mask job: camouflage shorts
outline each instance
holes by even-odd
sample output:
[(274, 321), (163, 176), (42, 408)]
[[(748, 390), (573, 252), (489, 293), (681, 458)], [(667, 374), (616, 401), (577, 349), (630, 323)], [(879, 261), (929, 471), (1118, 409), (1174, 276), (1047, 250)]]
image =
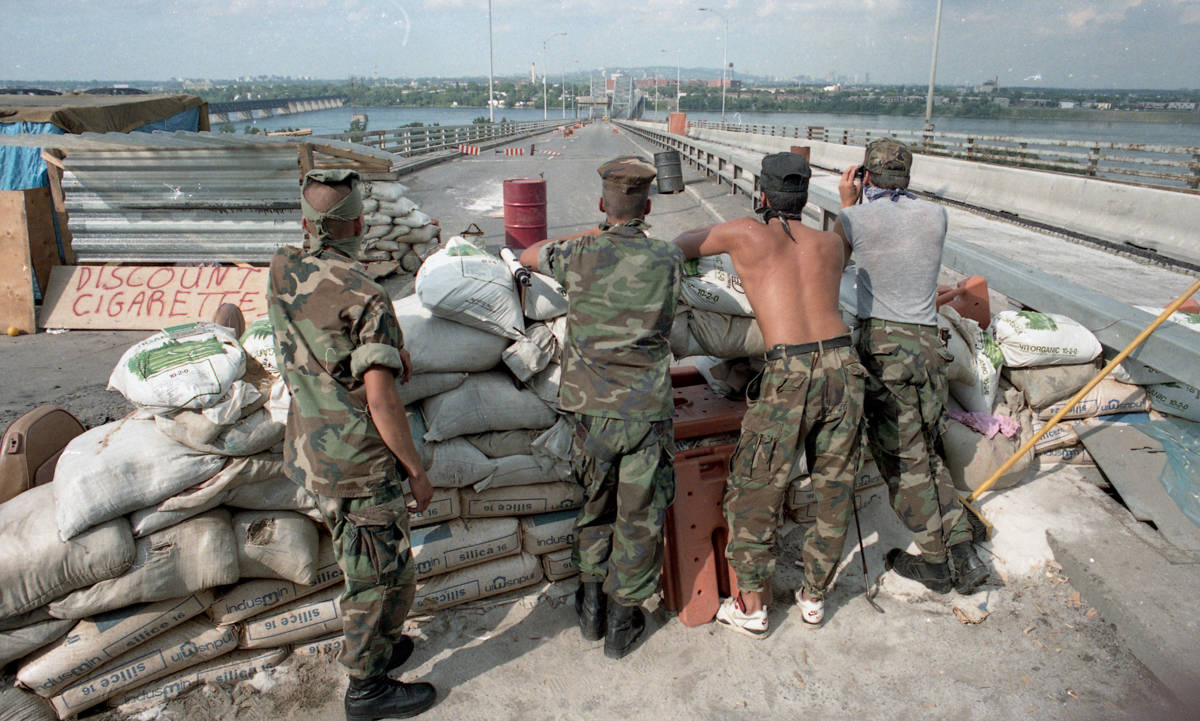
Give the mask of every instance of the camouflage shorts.
[(734, 568), (741, 591), (762, 592), (775, 571), (775, 560), (770, 550), (780, 521), (792, 466), (801, 451), (806, 454), (818, 505), (818, 521), (807, 530), (803, 546), (805, 565), (804, 587), (810, 597), (821, 598), (839, 563), (852, 508), (854, 477), (860, 462), (860, 436), (863, 390), (866, 374), (853, 348), (845, 347), (768, 361), (761, 378), (761, 393), (743, 419), (741, 437), (731, 461), (731, 473), (726, 485), (724, 511), (731, 530), (725, 554)]
[(952, 357), (944, 348), (937, 327), (888, 322), (871, 319), (864, 322), (858, 345), (860, 355), (871, 376), (867, 386), (865, 409), (869, 447), (887, 483), (893, 508), (914, 535), (914, 539), (923, 556), (931, 562), (945, 561), (947, 547), (971, 538), (970, 525), (942, 457), (941, 436), (945, 426), (944, 409), (948, 393), (947, 366)]
[(383, 675), (390, 657), (392, 645), (403, 635), (403, 625), (415, 597), (415, 578), (405, 497), (398, 479), (380, 483), (371, 497), (346, 499), (316, 496), (326, 523), (332, 533), (335, 556), (345, 575), (345, 589), (340, 600), (345, 640), (339, 659), (353, 677), (363, 679)]
[(573, 555), (584, 581), (604, 580), (604, 592), (624, 605), (633, 605), (651, 596), (658, 586), (663, 556), (663, 528), (667, 511), (674, 498), (675, 487), (672, 421), (644, 422), (576, 414), (575, 479), (585, 488), (586, 498), (576, 522), (576, 543)]

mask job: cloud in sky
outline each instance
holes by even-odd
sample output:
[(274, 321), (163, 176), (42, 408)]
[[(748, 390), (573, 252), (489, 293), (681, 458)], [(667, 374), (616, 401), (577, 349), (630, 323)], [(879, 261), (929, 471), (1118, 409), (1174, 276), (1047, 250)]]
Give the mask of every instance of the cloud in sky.
[[(268, 74), (343, 79), (349, 76), (418, 77), (486, 76), (488, 69), (488, 0), (149, 0), (42, 0), (6, 8), (6, 41), (0, 48), (0, 80), (223, 78)], [(495, 73), (529, 75), (534, 64), (554, 75), (628, 66), (719, 70), (726, 46), (735, 73), (772, 77), (839, 75), (889, 84), (926, 84), (932, 52), (936, 4), (927, 0), (685, 0), (491, 0)], [(1037, 0), (947, 0), (944, 4), (938, 64), (939, 84), (972, 84), (997, 77), (1003, 87), (1038, 74), (1046, 86), (1099, 88), (1174, 88), (1196, 86), (1200, 63), (1194, 40), (1200, 36), (1200, 0), (1062, 0), (1051, 5)]]

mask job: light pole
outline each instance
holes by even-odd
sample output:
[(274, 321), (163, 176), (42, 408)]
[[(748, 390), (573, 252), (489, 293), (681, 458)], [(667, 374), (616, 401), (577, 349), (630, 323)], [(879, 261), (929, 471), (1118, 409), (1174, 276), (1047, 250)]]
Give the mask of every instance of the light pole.
[(938, 51), (938, 44), (940, 33), (940, 26), (942, 7), (942, 0), (938, 0), (937, 13), (935, 25), (935, 32), (929, 85), (925, 118), (924, 133), (928, 134), (933, 131), (933, 125), (931, 121), (932, 111), (934, 99), (934, 91), (936, 66)]
[(547, 44), (549, 40), (559, 36), (565, 36), (567, 32), (560, 32), (547, 37), (543, 42), (543, 60), (544, 64), (543, 79), (543, 92), (544, 120), (548, 118), (547, 93), (546, 84), (546, 69), (548, 69), (547, 62)]
[(727, 83), (726, 79), (727, 65), (728, 67), (727, 57), (729, 25), (728, 21), (725, 17), (715, 10), (710, 8), (699, 8), (700, 11), (704, 11), (711, 12), (722, 20), (725, 24), (724, 45), (722, 71), (722, 101), (721, 120), (723, 124), (725, 120), (726, 90)]
[(494, 87), (494, 59), (492, 33), (492, 5), (491, 0), (488, 0), (489, 36), (489, 91), (488, 95), (489, 117), (489, 123), (494, 123), (494, 99), (493, 95)]
[[(680, 51), (676, 50), (677, 58), (677, 94), (675, 112), (680, 112), (679, 104), (681, 93), (681, 68)], [(669, 50), (663, 49), (659, 52), (665, 53), (669, 53)]]

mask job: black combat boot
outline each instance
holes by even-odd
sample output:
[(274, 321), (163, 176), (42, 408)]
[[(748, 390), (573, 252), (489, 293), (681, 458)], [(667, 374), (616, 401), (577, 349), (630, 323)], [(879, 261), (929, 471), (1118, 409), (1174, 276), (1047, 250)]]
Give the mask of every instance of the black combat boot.
[(581, 583), (575, 597), (575, 607), (582, 636), (586, 641), (598, 641), (605, 637), (605, 624), (608, 602), (607, 596), (603, 591), (603, 581)]
[(370, 679), (360, 680), (351, 678), (344, 702), (346, 721), (375, 721), (379, 719), (400, 719), (413, 717), (427, 710), (435, 703), (437, 694), (432, 684), (422, 682), (410, 684), (403, 683), (381, 676)]
[(974, 550), (972, 541), (965, 541), (949, 548), (955, 590), (961, 595), (969, 595), (990, 576), (990, 572)]
[(886, 554), (885, 561), (887, 567), (896, 571), (899, 575), (921, 583), (935, 592), (944, 594), (949, 592), (953, 586), (950, 569), (948, 561), (938, 564), (930, 563), (920, 556), (915, 556), (898, 549), (893, 549)]
[(634, 644), (644, 631), (645, 627), (645, 618), (644, 613), (640, 606), (624, 606), (614, 601), (609, 604), (607, 616), (607, 626), (604, 651), (606, 658), (619, 659), (628, 654)]
[(393, 644), (391, 654), (385, 670), (385, 674), (400, 669), (407, 661), (414, 651), (415, 647), (413, 640), (408, 636), (404, 634), (397, 642)]

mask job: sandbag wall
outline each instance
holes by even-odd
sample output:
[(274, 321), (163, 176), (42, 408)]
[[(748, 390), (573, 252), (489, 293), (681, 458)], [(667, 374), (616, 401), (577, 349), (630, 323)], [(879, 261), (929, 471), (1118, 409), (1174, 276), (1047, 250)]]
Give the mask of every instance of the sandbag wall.
[(397, 182), (372, 181), (365, 184), (363, 242), (360, 248), (359, 260), (365, 263), (397, 263), (405, 272), (414, 273), (429, 255), (437, 250), (441, 229), (429, 215), (419, 210), (417, 204), (406, 197), (407, 187)]

